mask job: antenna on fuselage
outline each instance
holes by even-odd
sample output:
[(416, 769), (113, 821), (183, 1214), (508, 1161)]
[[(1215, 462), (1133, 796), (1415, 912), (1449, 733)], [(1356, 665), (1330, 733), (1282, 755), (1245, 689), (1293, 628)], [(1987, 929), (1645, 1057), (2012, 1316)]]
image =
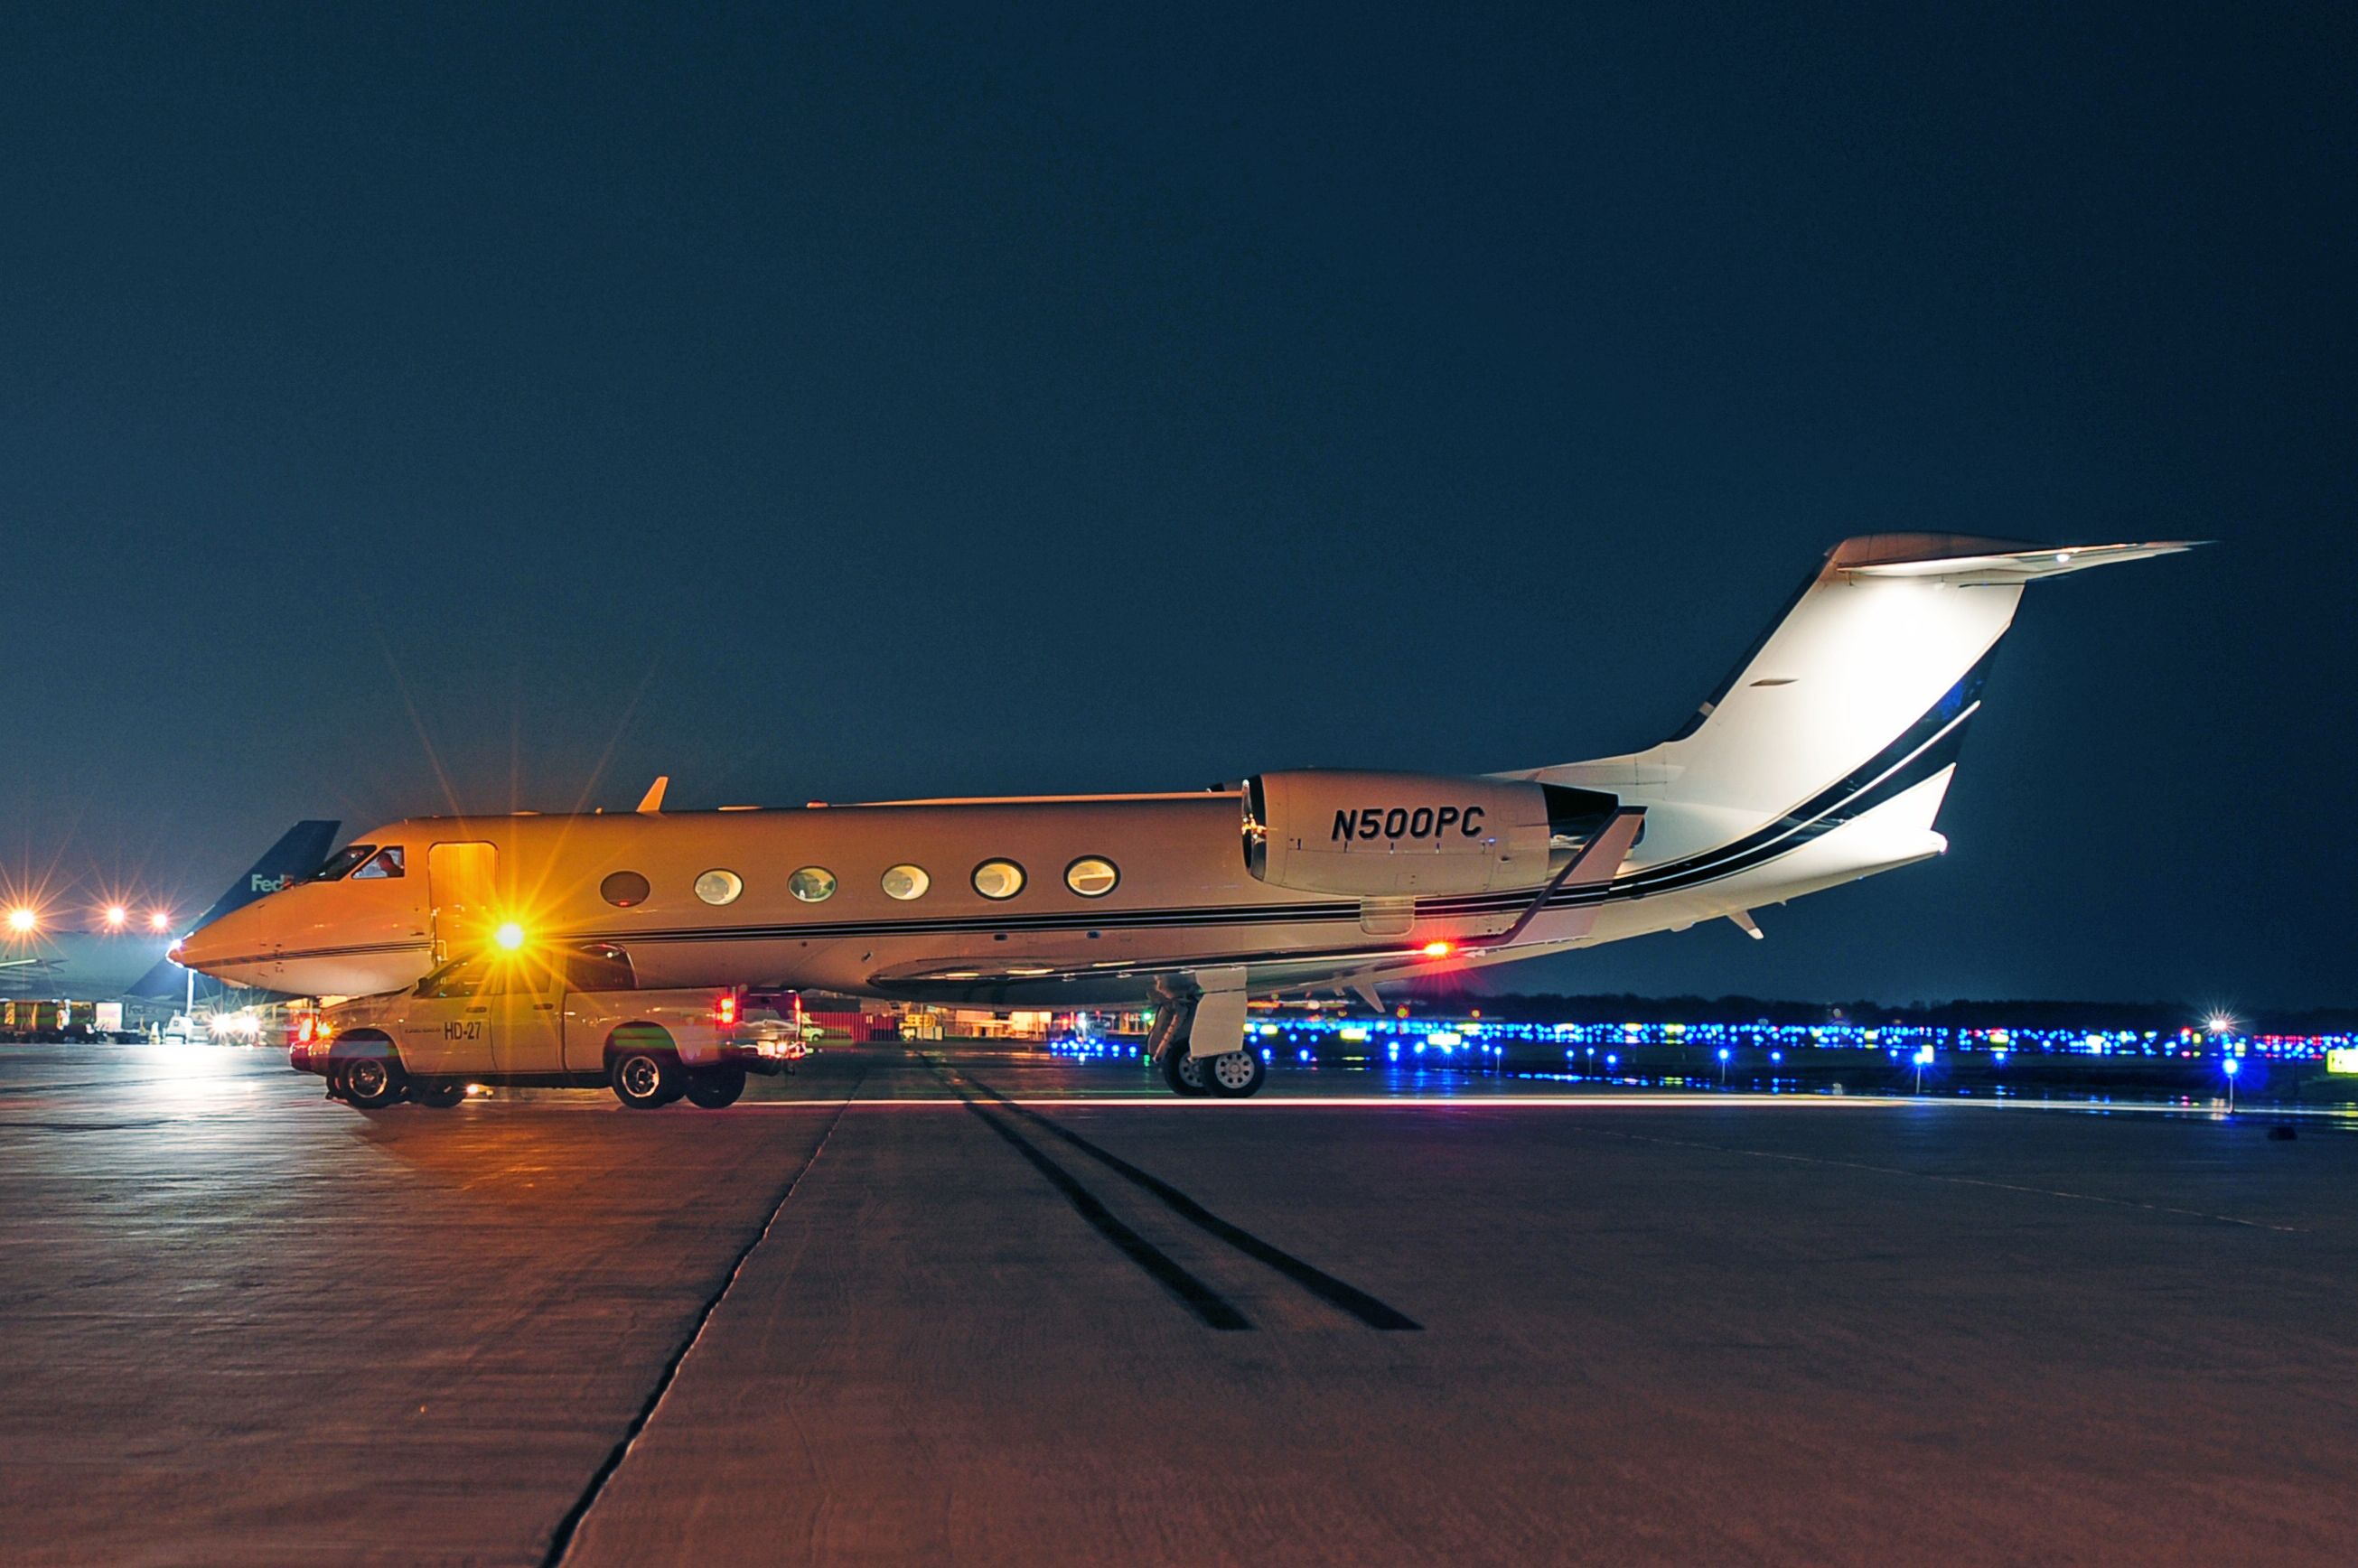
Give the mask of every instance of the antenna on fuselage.
[(657, 815), (661, 813), (663, 800), (669, 782), (669, 775), (658, 775), (648, 789), (636, 808), (637, 815)]

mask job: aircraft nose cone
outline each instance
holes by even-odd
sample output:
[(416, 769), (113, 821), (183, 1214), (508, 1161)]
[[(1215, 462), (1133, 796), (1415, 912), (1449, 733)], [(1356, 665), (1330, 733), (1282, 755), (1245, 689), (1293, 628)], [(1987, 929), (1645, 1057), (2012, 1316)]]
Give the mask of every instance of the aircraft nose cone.
[(218, 965), (259, 956), (252, 921), (242, 919), (243, 911), (232, 911), (206, 924), (181, 939), (172, 950), (173, 959), (184, 967), (207, 973), (216, 973)]

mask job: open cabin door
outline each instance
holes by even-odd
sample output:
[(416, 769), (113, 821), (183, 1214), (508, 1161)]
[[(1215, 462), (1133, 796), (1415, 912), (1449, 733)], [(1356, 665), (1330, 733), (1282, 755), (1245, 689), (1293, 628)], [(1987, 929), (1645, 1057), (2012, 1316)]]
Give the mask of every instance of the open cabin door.
[(486, 946), (494, 915), (496, 896), (497, 849), (488, 842), (434, 843), (427, 852), (434, 960), (438, 966), (450, 957)]

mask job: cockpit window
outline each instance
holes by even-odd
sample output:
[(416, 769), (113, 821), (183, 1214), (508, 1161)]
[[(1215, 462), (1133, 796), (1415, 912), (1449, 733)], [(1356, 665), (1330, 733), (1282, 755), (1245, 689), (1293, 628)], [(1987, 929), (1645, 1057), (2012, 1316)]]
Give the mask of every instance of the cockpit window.
[(351, 873), (352, 880), (380, 880), (402, 878), (405, 874), (405, 859), (403, 848), (397, 846), (387, 846)]
[(354, 844), (347, 847), (331, 857), (308, 879), (315, 881), (330, 881), (341, 879), (368, 859), (377, 848), (370, 844)]

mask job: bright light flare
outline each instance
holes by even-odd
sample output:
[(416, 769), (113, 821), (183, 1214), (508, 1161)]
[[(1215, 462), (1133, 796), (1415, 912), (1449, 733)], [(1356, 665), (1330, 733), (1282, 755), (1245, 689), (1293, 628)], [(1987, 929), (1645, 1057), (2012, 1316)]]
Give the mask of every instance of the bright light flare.
[(500, 924), (493, 932), (493, 940), (500, 948), (513, 952), (523, 948), (526, 939), (525, 930), (520, 924), (512, 921)]
[(2215, 1035), (2233, 1034), (2236, 1026), (2236, 1021), (2231, 1016), (2224, 1013), (2212, 1013), (2207, 1021), (2207, 1031)]
[(157, 934), (166, 934), (169, 932), (172, 924), (170, 912), (160, 908), (149, 912), (146, 923), (148, 931)]
[(103, 923), (109, 931), (120, 931), (125, 927), (129, 919), (129, 912), (125, 906), (118, 903), (106, 906), (103, 913)]
[(10, 909), (6, 917), (7, 927), (13, 934), (27, 935), (38, 930), (40, 921), (38, 912), (29, 905), (18, 905)]
[(1422, 949), (1423, 956), (1435, 958), (1449, 957), (1454, 950), (1453, 944), (1442, 939), (1426, 943)]

